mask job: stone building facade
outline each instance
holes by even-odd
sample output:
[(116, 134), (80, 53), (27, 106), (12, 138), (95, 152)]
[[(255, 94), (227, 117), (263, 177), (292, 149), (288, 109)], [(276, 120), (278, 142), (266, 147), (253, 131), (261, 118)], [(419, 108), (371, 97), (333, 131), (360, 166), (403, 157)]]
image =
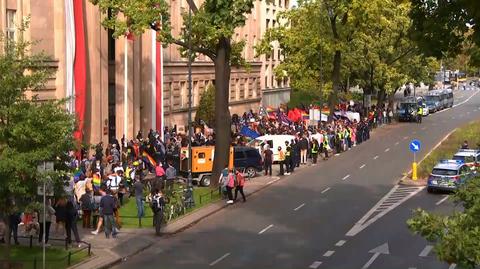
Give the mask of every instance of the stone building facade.
[[(156, 52), (152, 49), (153, 31), (149, 31), (133, 40), (125, 38), (113, 39), (110, 32), (101, 27), (102, 13), (87, 0), (82, 0), (82, 9), (86, 50), (86, 84), (84, 130), (84, 141), (90, 143), (107, 142), (112, 137), (122, 137), (133, 138), (140, 129), (145, 133), (150, 129), (155, 127), (155, 94), (152, 90), (155, 70), (150, 63)], [(44, 89), (31, 93), (41, 100), (67, 98), (67, 36), (66, 15), (68, 11), (66, 3), (74, 0), (0, 0), (0, 28), (7, 38), (17, 38), (21, 34), (28, 40), (38, 40), (32, 51), (43, 51), (52, 57), (50, 65), (57, 70), (55, 76), (51, 78)], [(256, 0), (254, 8), (248, 18), (246, 25), (237, 30), (233, 39), (237, 40), (246, 39), (247, 45), (243, 53), (252, 68), (248, 72), (242, 68), (232, 68), (230, 87), (230, 112), (240, 114), (251, 109), (257, 111), (260, 104), (273, 105), (287, 101), (289, 93), (288, 80), (276, 80), (272, 70), (281, 60), (281, 53), (276, 45), (272, 56), (256, 57), (254, 47), (268, 27), (276, 27), (275, 14), (288, 7), (288, 0), (276, 0), (271, 3), (261, 0)], [(180, 130), (187, 123), (188, 97), (187, 62), (180, 56), (177, 45), (171, 45), (163, 49), (163, 77), (162, 86), (164, 121), (164, 126), (176, 125)], [(214, 70), (212, 62), (204, 56), (200, 56), (193, 64), (193, 109), (198, 105), (201, 94), (209, 84), (214, 83)], [(186, 0), (170, 0), (172, 16), (172, 27), (174, 34), (178, 33), (182, 26), (181, 10), (187, 8)], [(28, 16), (30, 17), (30, 27), (23, 33), (18, 32), (17, 25)]]

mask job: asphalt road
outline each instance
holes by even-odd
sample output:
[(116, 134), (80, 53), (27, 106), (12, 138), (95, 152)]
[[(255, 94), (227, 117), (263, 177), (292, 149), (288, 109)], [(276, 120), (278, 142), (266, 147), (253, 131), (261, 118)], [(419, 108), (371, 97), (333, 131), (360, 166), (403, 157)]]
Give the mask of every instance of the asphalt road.
[[(438, 262), (426, 241), (409, 233), (404, 222), (410, 217), (412, 208), (421, 207), (428, 209), (448, 211), (452, 208), (448, 200), (437, 204), (444, 197), (440, 195), (431, 195), (418, 188), (395, 188), (403, 173), (408, 172), (413, 157), (407, 146), (413, 137), (422, 141), (422, 149), (417, 156), (418, 161), (453, 129), (480, 117), (480, 95), (475, 91), (455, 92), (456, 104), (454, 108), (425, 117), (422, 124), (406, 123), (383, 127), (374, 132), (371, 140), (316, 166), (304, 168), (251, 197), (246, 203), (239, 203), (208, 218), (180, 234), (166, 238), (160, 238), (156, 245), (117, 266), (117, 268), (329, 268), (406, 268), (449, 268), (449, 265)], [(368, 252), (377, 247), (376, 253)]]

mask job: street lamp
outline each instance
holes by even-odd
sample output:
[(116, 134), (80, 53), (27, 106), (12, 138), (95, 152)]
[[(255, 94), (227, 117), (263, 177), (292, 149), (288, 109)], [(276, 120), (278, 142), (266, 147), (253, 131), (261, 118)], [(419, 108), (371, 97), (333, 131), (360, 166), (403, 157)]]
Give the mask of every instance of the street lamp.
[(192, 176), (192, 160), (193, 162), (192, 153), (192, 141), (193, 133), (192, 135), (193, 130), (192, 121), (192, 52), (191, 45), (192, 47), (191, 40), (191, 28), (192, 12), (191, 7), (189, 4), (188, 22), (187, 29), (188, 57), (188, 117), (188, 157), (189, 155), (188, 166), (187, 189), (185, 200), (188, 206), (194, 207), (193, 191)]

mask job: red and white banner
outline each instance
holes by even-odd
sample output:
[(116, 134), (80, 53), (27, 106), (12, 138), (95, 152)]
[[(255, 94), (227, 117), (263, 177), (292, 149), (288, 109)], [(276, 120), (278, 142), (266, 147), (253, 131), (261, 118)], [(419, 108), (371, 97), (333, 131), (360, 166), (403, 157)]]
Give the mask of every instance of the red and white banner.
[(151, 59), (152, 69), (152, 75), (151, 79), (152, 85), (152, 116), (152, 129), (158, 131), (163, 141), (164, 135), (164, 122), (163, 99), (163, 49), (160, 42), (156, 40), (157, 35), (155, 30), (151, 30), (151, 42), (152, 55)]
[(83, 137), (86, 103), (86, 55), (85, 32), (83, 18), (84, 20), (83, 0), (65, 0), (66, 46), (66, 97), (75, 99), (67, 104), (67, 108), (71, 113), (75, 113), (77, 121), (77, 128), (74, 133), (74, 137), (79, 141), (83, 141)]

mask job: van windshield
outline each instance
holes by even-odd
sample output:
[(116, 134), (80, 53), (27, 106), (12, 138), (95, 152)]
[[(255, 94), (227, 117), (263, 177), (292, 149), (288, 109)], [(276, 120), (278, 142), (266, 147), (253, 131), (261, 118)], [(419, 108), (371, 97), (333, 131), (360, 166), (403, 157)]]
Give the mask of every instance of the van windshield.
[(425, 96), (426, 102), (428, 103), (432, 103), (440, 101), (440, 96)]

